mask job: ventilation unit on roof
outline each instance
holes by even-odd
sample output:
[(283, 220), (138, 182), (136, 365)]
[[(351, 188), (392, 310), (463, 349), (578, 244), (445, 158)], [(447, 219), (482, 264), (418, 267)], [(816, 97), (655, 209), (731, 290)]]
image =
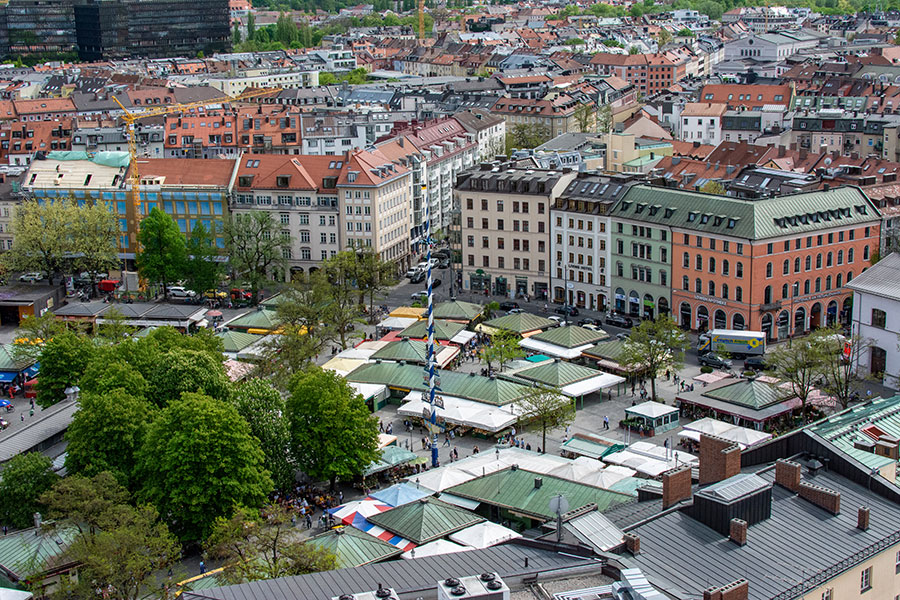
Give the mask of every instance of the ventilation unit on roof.
[(399, 600), (399, 597), (392, 588), (385, 588), (380, 583), (378, 589), (374, 591), (351, 594), (343, 594), (331, 598), (331, 600)]
[(772, 484), (754, 474), (746, 473), (736, 475), (705, 488), (695, 494), (690, 514), (695, 519), (724, 535), (729, 535), (731, 519), (741, 519), (751, 525), (767, 519), (771, 516)]
[(482, 573), (481, 575), (457, 578), (451, 577), (438, 582), (437, 591), (437, 600), (510, 600), (510, 591), (508, 587), (496, 573)]

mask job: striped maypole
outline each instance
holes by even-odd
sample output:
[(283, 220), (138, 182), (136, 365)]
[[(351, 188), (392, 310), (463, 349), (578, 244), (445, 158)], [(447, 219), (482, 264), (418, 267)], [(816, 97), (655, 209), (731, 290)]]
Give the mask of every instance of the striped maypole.
[(429, 204), (427, 200), (427, 195), (423, 194), (423, 198), (425, 202), (425, 235), (427, 271), (427, 349), (426, 376), (429, 389), (429, 403), (431, 408), (430, 419), (432, 438), (432, 467), (439, 467), (438, 452), (438, 432), (436, 412), (436, 393), (439, 388), (439, 382), (436, 375), (436, 356), (434, 344), (433, 288), (431, 255), (432, 247), (430, 216)]

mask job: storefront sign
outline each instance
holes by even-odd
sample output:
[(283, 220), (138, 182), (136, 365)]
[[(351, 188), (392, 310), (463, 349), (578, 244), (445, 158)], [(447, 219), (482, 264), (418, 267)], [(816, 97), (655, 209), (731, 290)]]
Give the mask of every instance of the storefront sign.
[(694, 299), (705, 302), (725, 306), (727, 306), (727, 302), (723, 300), (700, 295), (694, 295)]

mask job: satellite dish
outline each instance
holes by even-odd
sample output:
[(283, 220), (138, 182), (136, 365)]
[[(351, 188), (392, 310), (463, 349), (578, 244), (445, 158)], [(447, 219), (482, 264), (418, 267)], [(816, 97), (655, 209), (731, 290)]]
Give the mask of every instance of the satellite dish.
[(826, 167), (831, 165), (832, 163), (832, 159), (831, 157), (827, 157), (824, 161), (824, 164)]
[(567, 500), (563, 495), (557, 495), (550, 499), (549, 504), (549, 510), (554, 514), (560, 515), (560, 514), (568, 512), (569, 508), (569, 504)]

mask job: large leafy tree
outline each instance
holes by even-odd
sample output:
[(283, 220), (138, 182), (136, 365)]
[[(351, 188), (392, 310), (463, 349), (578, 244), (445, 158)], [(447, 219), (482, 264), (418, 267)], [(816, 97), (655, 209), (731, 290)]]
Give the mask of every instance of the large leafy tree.
[(97, 598), (96, 588), (111, 590), (111, 597), (121, 600), (134, 600), (145, 597), (147, 587), (153, 583), (155, 573), (173, 564), (180, 554), (179, 545), (166, 526), (159, 521), (157, 510), (148, 505), (130, 506), (128, 492), (116, 482), (112, 475), (104, 472), (90, 478), (75, 476), (62, 480), (43, 496), (42, 500), (48, 505), (56, 529), (66, 528), (78, 532), (66, 552), (66, 559), (79, 564), (79, 578), (63, 582), (60, 592), (62, 596), (69, 598)]
[(820, 385), (823, 392), (837, 401), (841, 408), (847, 408), (858, 389), (860, 381), (856, 369), (859, 359), (870, 347), (871, 343), (857, 335), (847, 338), (842, 335), (838, 326), (816, 330), (810, 337), (810, 342), (817, 351), (818, 356), (820, 379)]
[(596, 107), (592, 104), (582, 103), (577, 106), (573, 114), (577, 125), (580, 132), (585, 133), (592, 131), (596, 125), (597, 113)]
[(251, 434), (258, 439), (265, 456), (264, 465), (269, 472), (277, 489), (289, 490), (294, 482), (294, 468), (289, 458), (290, 438), (285, 411), (285, 402), (280, 392), (268, 382), (261, 379), (255, 378), (241, 384), (232, 395), (232, 402), (239, 413), (244, 416), (250, 427)]
[(217, 287), (221, 281), (223, 274), (223, 264), (217, 260), (219, 254), (214, 245), (214, 239), (210, 231), (206, 229), (202, 222), (198, 221), (191, 233), (187, 243), (186, 279), (187, 287), (198, 294), (202, 294), (206, 291)]
[(624, 343), (622, 359), (623, 364), (629, 365), (635, 370), (645, 370), (649, 375), (651, 387), (651, 399), (656, 400), (656, 388), (655, 379), (665, 369), (670, 367), (675, 368), (681, 364), (688, 342), (685, 335), (672, 318), (666, 315), (652, 320), (648, 319), (644, 320), (637, 326), (632, 329), (630, 336)]
[(341, 252), (323, 262), (322, 269), (311, 275), (310, 279), (313, 285), (328, 287), (331, 300), (327, 307), (327, 321), (333, 329), (333, 335), (340, 344), (342, 349), (346, 349), (348, 340), (351, 336), (352, 329), (357, 324), (363, 324), (360, 312), (359, 306), (355, 301), (356, 295), (361, 292), (357, 291), (358, 255), (351, 252)]
[(290, 239), (282, 235), (281, 227), (269, 213), (264, 211), (256, 211), (251, 213), (236, 215), (227, 221), (225, 227), (225, 242), (232, 268), (236, 275), (246, 280), (253, 294), (253, 301), (256, 302), (259, 290), (269, 275), (275, 271), (285, 271), (285, 254), (290, 248)]
[(82, 394), (80, 405), (66, 434), (67, 445), (66, 466), (68, 472), (91, 476), (106, 471), (111, 472), (122, 486), (130, 487), (135, 454), (140, 447), (148, 425), (152, 419), (155, 407), (146, 400), (130, 395), (120, 388), (98, 394)]
[(365, 247), (350, 251), (355, 262), (354, 273), (357, 286), (362, 297), (367, 298), (370, 318), (374, 322), (374, 303), (388, 288), (396, 283), (397, 267), (395, 263), (384, 261), (372, 247)]
[(4, 263), (12, 271), (44, 271), (52, 279), (64, 270), (73, 247), (74, 236), (72, 226), (76, 219), (75, 214), (78, 208), (73, 202), (63, 201), (39, 203), (29, 200), (17, 207), (15, 211), (12, 226), (14, 237), (13, 247), (4, 254)]
[(290, 395), (287, 401), (287, 413), (290, 428), (292, 454), (297, 464), (306, 474), (315, 479), (329, 481), (333, 489), (337, 479), (346, 479), (360, 475), (369, 464), (378, 458), (378, 437), (377, 420), (371, 414), (362, 397), (353, 390), (345, 379), (332, 372), (313, 367), (306, 371), (296, 374), (290, 384)]
[(76, 207), (73, 212), (74, 220), (71, 224), (72, 267), (75, 272), (88, 272), (93, 287), (96, 274), (118, 267), (120, 263), (118, 256), (117, 241), (120, 231), (117, 216), (111, 212), (105, 203), (99, 202), (81, 207)]
[(178, 399), (184, 392), (192, 392), (207, 395), (220, 400), (228, 400), (230, 383), (221, 361), (213, 358), (206, 352), (176, 348), (158, 356), (158, 361), (149, 378), (149, 399), (158, 406), (162, 407)]
[(170, 283), (178, 280), (184, 275), (187, 257), (187, 252), (185, 238), (172, 218), (160, 209), (153, 208), (148, 216), (140, 222), (139, 240), (141, 246), (136, 259), (138, 270), (143, 278), (162, 285), (165, 297), (168, 297), (168, 287)]
[(26, 361), (38, 359), (45, 345), (57, 335), (68, 330), (67, 324), (57, 318), (53, 312), (48, 311), (43, 316), (28, 315), (21, 320), (19, 328), (13, 341), (12, 350), (16, 360)]
[(148, 391), (148, 384), (146, 380), (137, 369), (121, 359), (105, 352), (98, 352), (97, 356), (89, 363), (83, 374), (80, 382), (81, 394), (86, 395), (90, 394), (101, 395), (107, 394), (115, 390), (120, 390), (134, 398), (145, 399)]
[(41, 371), (36, 388), (37, 393), (36, 402), (45, 408), (65, 399), (65, 388), (78, 384), (82, 375), (93, 356), (95, 348), (91, 338), (71, 332), (62, 332), (57, 334), (43, 346), (40, 356)]
[(227, 565), (223, 573), (228, 582), (237, 583), (306, 574), (337, 568), (336, 557), (331, 553), (299, 538), (291, 520), (292, 513), (278, 505), (267, 509), (265, 519), (256, 511), (239, 508), (229, 517), (219, 517), (205, 546), (211, 556), (221, 560)]
[(483, 358), (489, 370), (492, 362), (496, 362), (501, 372), (505, 364), (511, 360), (524, 356), (524, 350), (518, 345), (521, 338), (517, 333), (507, 330), (501, 330), (492, 336), (490, 345), (483, 347)]
[(777, 347), (767, 355), (768, 372), (773, 376), (789, 384), (790, 394), (800, 399), (804, 423), (806, 419), (806, 411), (808, 399), (815, 389), (816, 385), (820, 378), (821, 367), (820, 348), (809, 339), (793, 340), (792, 345), (781, 345)]
[(0, 479), (0, 521), (21, 528), (29, 527), (33, 522), (34, 513), (41, 511), (43, 507), (39, 498), (60, 478), (52, 472), (52, 464), (49, 458), (39, 452), (29, 452), (14, 456), (7, 464)]
[(153, 504), (170, 524), (182, 541), (206, 539), (216, 518), (229, 515), (235, 506), (260, 507), (272, 488), (272, 482), (264, 466), (264, 455), (244, 418), (231, 405), (203, 395), (187, 393), (164, 408), (150, 426), (137, 456), (136, 480), (141, 482), (138, 498)]
[(546, 437), (548, 431), (557, 428), (566, 426), (571, 423), (575, 415), (574, 401), (564, 396), (557, 389), (539, 386), (531, 389), (528, 394), (517, 402), (517, 407), (519, 412), (520, 422), (534, 425), (540, 430), (542, 438), (541, 452), (545, 454), (547, 447)]

